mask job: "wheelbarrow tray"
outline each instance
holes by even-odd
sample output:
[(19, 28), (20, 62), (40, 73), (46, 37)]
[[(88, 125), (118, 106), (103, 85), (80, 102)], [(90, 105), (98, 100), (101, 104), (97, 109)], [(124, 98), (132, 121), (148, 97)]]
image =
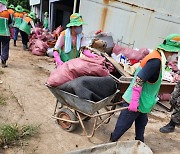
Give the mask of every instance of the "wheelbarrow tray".
[(61, 90), (57, 87), (52, 87), (47, 85), (47, 86), (54, 96), (57, 98), (58, 102), (62, 103), (62, 104), (67, 106), (82, 113), (84, 113), (88, 115), (92, 115), (99, 110), (104, 107), (110, 104), (112, 104), (111, 101), (114, 97), (119, 91), (118, 89), (113, 95), (112, 95), (101, 100), (97, 102), (92, 101), (90, 100), (82, 99), (75, 95), (65, 91)]
[(135, 140), (136, 141), (122, 141), (110, 143), (102, 144), (91, 147), (86, 149), (82, 149), (74, 151), (69, 152), (66, 154), (91, 154), (89, 153), (98, 154), (130, 154), (153, 154), (152, 150), (145, 144), (143, 142)]

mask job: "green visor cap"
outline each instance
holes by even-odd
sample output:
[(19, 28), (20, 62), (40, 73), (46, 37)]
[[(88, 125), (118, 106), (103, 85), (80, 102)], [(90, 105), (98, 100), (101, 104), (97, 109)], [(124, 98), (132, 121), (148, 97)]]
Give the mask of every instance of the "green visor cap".
[(168, 36), (167, 36), (162, 44), (160, 44), (157, 48), (170, 52), (180, 52), (180, 34), (172, 34)]
[(36, 16), (34, 12), (29, 12), (31, 13), (27, 15), (32, 19), (36, 19)]
[(13, 9), (15, 9), (14, 5), (12, 4), (8, 6), (8, 8)]
[(70, 18), (70, 23), (65, 26), (67, 27), (76, 26), (80, 26), (86, 24), (83, 20), (81, 15), (79, 13), (75, 13), (71, 15)]
[(23, 12), (23, 8), (19, 5), (15, 8), (15, 11), (19, 12)]

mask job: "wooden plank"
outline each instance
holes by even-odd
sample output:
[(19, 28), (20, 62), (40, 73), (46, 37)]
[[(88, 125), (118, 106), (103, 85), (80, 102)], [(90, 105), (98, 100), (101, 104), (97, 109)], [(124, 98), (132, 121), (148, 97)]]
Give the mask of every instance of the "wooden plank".
[(130, 74), (124, 71), (123, 67), (112, 58), (108, 56), (105, 56), (107, 60), (111, 63), (112, 63), (112, 64), (122, 76), (129, 77), (131, 77)]

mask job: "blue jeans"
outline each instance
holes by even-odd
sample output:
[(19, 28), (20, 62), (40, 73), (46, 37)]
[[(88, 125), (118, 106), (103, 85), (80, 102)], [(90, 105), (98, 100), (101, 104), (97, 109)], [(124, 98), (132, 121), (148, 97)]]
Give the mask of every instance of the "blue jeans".
[(14, 27), (14, 41), (17, 41), (18, 34), (19, 32), (19, 28)]
[[(127, 109), (122, 111), (121, 112), (118, 118), (114, 131), (111, 135), (111, 141), (116, 141), (131, 127), (134, 121), (135, 121), (135, 133), (136, 135), (135, 140), (139, 140), (143, 142), (144, 142), (144, 134), (145, 128), (147, 124), (148, 120), (147, 114), (139, 112), (132, 112)], [(123, 102), (123, 107), (127, 107), (129, 104), (125, 102)]]
[(9, 54), (9, 48), (10, 36), (0, 36), (0, 49), (1, 47), (0, 51), (1, 53), (0, 52), (1, 58), (1, 60), (6, 61), (8, 60)]

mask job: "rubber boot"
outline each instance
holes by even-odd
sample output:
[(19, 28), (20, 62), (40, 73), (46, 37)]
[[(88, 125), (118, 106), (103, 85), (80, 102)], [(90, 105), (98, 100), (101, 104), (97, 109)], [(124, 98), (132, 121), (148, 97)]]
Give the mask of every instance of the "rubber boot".
[(8, 67), (7, 66), (6, 61), (2, 60), (1, 62), (2, 64), (2, 68)]
[(16, 40), (14, 40), (14, 46), (18, 46), (16, 44)]
[(175, 126), (176, 124), (171, 120), (168, 124), (163, 127), (161, 127), (159, 131), (162, 133), (167, 133), (174, 132), (175, 128)]

